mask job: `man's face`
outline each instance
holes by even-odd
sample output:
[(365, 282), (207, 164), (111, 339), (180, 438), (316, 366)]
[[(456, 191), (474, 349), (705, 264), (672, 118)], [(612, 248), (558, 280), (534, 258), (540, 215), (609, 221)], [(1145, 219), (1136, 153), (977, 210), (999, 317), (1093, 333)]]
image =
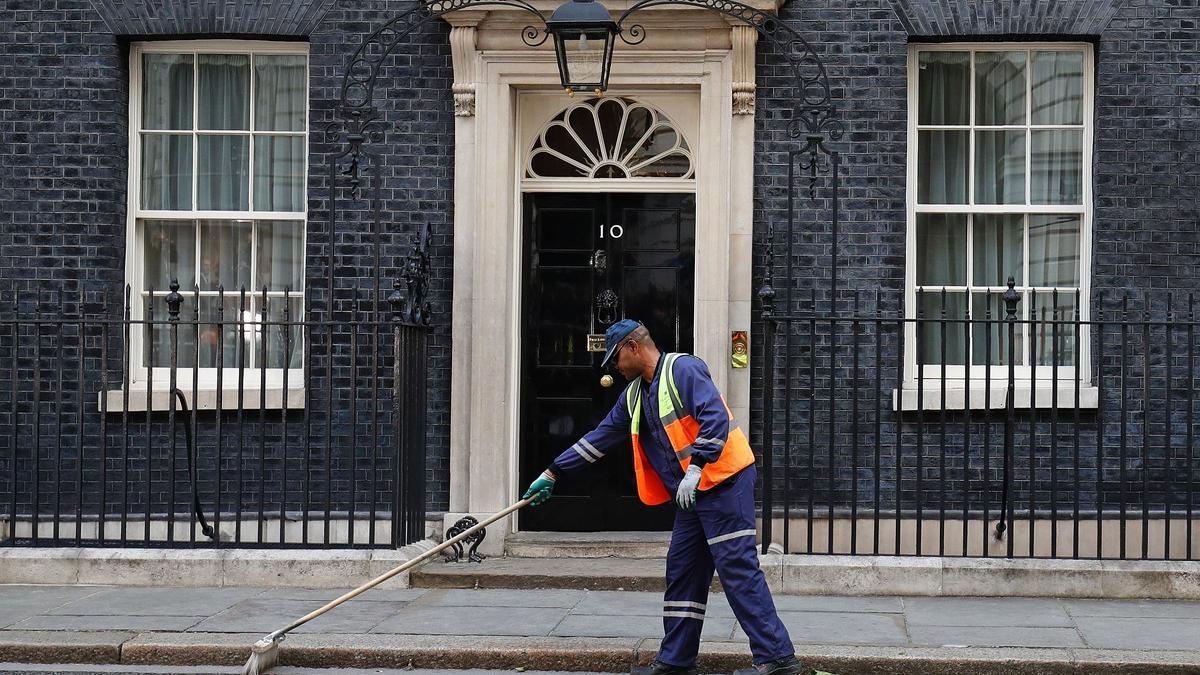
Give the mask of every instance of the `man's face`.
[(641, 369), (638, 357), (640, 346), (634, 341), (627, 338), (618, 348), (614, 361), (617, 369), (629, 382), (640, 375)]

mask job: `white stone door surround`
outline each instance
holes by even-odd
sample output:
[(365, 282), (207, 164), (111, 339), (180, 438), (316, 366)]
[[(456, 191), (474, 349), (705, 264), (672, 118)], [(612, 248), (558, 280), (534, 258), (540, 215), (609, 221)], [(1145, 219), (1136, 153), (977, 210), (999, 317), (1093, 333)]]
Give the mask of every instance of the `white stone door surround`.
[[(520, 345), (521, 213), (521, 170), (537, 129), (573, 101), (559, 87), (557, 67), (549, 44), (532, 50), (521, 42), (520, 31), (531, 18), (514, 11), (465, 11), (450, 14), (456, 120), (450, 467), (450, 513), (488, 514), (513, 503), (523, 487), (517, 484)], [(730, 332), (750, 329), (755, 30), (712, 11), (673, 7), (647, 10), (634, 16), (646, 29), (647, 39), (636, 48), (617, 41), (608, 94), (642, 100), (664, 111), (682, 128), (696, 160), (696, 233), (695, 352), (707, 361), (735, 414), (745, 425), (749, 407), (749, 370), (730, 368)], [(605, 3), (616, 16), (631, 4), (626, 0)], [(557, 3), (537, 1), (533, 3), (548, 16)], [(775, 0), (767, 0), (759, 9), (775, 11)], [(593, 185), (593, 190), (612, 191), (613, 186)]]

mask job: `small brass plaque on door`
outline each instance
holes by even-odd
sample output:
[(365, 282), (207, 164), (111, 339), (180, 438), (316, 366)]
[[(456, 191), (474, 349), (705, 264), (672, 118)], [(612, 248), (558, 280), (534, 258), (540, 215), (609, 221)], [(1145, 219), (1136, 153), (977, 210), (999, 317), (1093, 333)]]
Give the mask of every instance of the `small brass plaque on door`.
[(587, 334), (587, 352), (597, 352), (602, 353), (606, 351), (606, 345), (605, 334), (601, 333), (595, 334)]

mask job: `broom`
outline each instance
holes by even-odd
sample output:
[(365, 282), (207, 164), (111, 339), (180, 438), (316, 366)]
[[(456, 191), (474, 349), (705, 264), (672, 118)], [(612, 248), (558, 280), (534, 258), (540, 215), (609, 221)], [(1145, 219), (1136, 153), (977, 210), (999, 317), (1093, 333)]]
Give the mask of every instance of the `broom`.
[(278, 661), (281, 644), (287, 633), (366, 591), (403, 572), (429, 559), (449, 547), (469, 537), (494, 522), (530, 504), (532, 497), (517, 502), (457, 535), (437, 545), (418, 556), (365, 583), (284, 627), (268, 634), (252, 646), (251, 655), (242, 671), (244, 675), (262, 675)]

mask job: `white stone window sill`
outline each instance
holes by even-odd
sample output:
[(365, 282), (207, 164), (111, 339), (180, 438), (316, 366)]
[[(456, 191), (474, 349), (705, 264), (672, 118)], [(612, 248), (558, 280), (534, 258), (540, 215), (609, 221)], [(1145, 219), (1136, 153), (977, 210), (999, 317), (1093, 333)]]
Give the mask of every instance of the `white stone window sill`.
[[(124, 390), (118, 389), (102, 392), (97, 402), (98, 408), (106, 403), (108, 413), (145, 412), (149, 402), (151, 411), (169, 411), (172, 397), (167, 387), (160, 388), (157, 383), (148, 401), (146, 385), (134, 383), (129, 387), (128, 408), (124, 407)], [(267, 385), (264, 402), (257, 387), (243, 386), (241, 408), (248, 411), (263, 408), (267, 410), (280, 410), (284, 408), (284, 391), (282, 386)], [(198, 387), (195, 399), (190, 385), (182, 385), (178, 387), (183, 394), (189, 410), (217, 410), (217, 388), (211, 385)], [(286, 405), (287, 409), (303, 409), (305, 405), (305, 388), (301, 386), (288, 386)], [(236, 386), (232, 388), (223, 387), (221, 393), (221, 410), (238, 410), (238, 390)], [(175, 409), (178, 413), (182, 409), (175, 400)]]
[[(1054, 396), (1054, 387), (1051, 382), (1037, 383), (1035, 387), (1028, 382), (1016, 384), (1014, 402), (1015, 409), (1030, 409), (1049, 410), (1057, 405), (1057, 409), (1094, 409), (1098, 408), (1099, 388), (1080, 384), (1078, 405), (1075, 400), (1075, 381), (1059, 383), (1056, 402)], [(935, 380), (926, 381), (920, 403), (920, 410), (964, 410), (968, 401), (967, 392), (961, 383), (947, 384), (945, 391), (945, 403), (943, 407), (941, 383)], [(971, 386), (968, 406), (973, 410), (1005, 410), (1007, 384), (991, 385), (990, 398), (985, 394), (985, 386)], [(907, 387), (892, 390), (892, 411), (918, 411), (918, 387)]]

